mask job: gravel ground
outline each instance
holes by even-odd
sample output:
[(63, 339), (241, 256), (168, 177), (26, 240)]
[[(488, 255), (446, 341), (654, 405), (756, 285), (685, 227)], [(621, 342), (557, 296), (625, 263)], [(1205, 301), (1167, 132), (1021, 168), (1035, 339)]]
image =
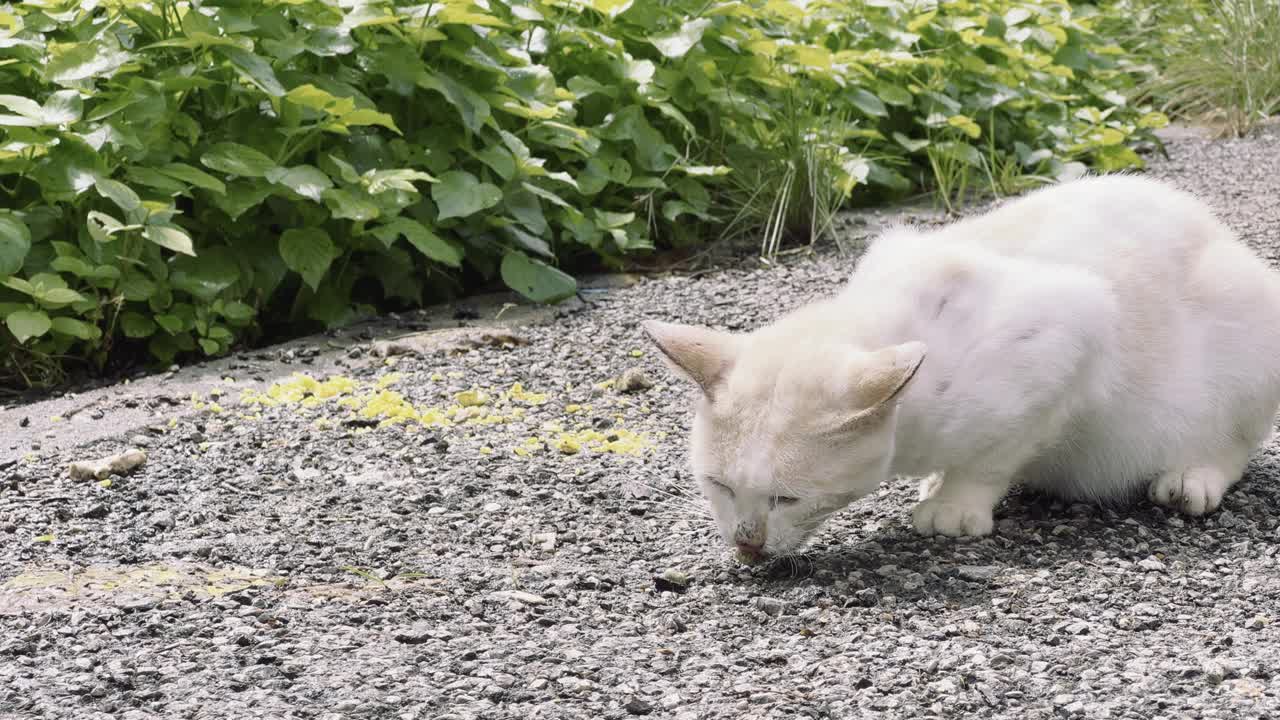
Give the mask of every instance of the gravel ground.
[[(1270, 446), (1210, 519), (1189, 520), (1146, 505), (1100, 510), (1016, 493), (998, 510), (996, 535), (980, 540), (921, 539), (910, 530), (911, 483), (891, 484), (832, 520), (804, 560), (749, 571), (733, 564), (702, 513), (683, 462), (690, 390), (669, 380), (635, 326), (645, 315), (748, 329), (842, 282), (852, 262), (832, 250), (766, 270), (743, 266), (693, 278), (657, 279), (612, 292), (554, 325), (523, 329), (529, 343), (450, 356), (379, 358), (354, 352), (346, 379), (310, 388), (329, 399), (300, 401), (302, 383), (281, 388), (278, 405), (240, 405), (234, 383), (184, 420), (77, 450), (36, 453), (0, 475), (0, 718), (625, 718), (1260, 718), (1280, 715), (1280, 455)], [(1176, 140), (1153, 173), (1199, 193), (1269, 259), (1280, 260), (1280, 184), (1275, 180), (1280, 134), (1245, 141)], [(106, 482), (69, 479), (68, 462), (118, 452), (136, 444), (150, 453), (144, 467)], [(465, 406), (449, 428), (413, 422), (378, 428), (367, 417), (412, 412), (430, 421), (454, 404)], [(606, 382), (633, 368), (654, 384), (625, 391)]]

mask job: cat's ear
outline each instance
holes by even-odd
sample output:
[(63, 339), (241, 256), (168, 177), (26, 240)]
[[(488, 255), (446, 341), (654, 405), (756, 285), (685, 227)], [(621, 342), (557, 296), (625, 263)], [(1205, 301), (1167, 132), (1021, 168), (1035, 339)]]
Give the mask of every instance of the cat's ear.
[(908, 385), (925, 359), (927, 348), (925, 343), (914, 341), (863, 354), (855, 359), (845, 407), (854, 409), (854, 420), (866, 417), (889, 407)]
[(711, 396), (714, 389), (725, 376), (731, 367), (737, 353), (738, 337), (732, 334), (701, 327), (648, 320), (642, 323), (642, 328), (662, 354), (664, 361), (673, 371), (697, 384), (707, 396)]

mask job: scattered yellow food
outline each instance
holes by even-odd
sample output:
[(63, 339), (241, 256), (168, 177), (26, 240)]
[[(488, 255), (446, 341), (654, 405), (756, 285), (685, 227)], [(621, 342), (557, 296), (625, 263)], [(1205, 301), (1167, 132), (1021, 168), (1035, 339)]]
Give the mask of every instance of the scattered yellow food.
[(485, 405), (490, 401), (489, 395), (473, 386), (471, 389), (457, 393), (454, 398), (458, 404), (464, 407), (471, 407)]

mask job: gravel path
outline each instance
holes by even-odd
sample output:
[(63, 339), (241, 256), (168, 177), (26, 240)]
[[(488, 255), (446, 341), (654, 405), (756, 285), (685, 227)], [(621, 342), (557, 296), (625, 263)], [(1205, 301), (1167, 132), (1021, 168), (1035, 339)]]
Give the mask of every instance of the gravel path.
[[(343, 381), (280, 386), (268, 403), (240, 404), (234, 382), (184, 420), (73, 451), (43, 451), (0, 473), (0, 718), (627, 718), (1260, 718), (1280, 715), (1280, 457), (1275, 446), (1261, 453), (1216, 515), (1191, 521), (1146, 505), (1104, 510), (1015, 494), (998, 510), (998, 534), (982, 540), (921, 539), (909, 529), (912, 484), (892, 484), (830, 522), (806, 560), (750, 571), (733, 565), (692, 497), (683, 458), (690, 389), (671, 382), (635, 327), (643, 315), (748, 329), (842, 282), (851, 262), (830, 250), (768, 270), (736, 269), (690, 278), (659, 279), (611, 292), (554, 325), (522, 330), (529, 343), (450, 356), (380, 358), (355, 352)], [(1247, 141), (1175, 140), (1154, 173), (1201, 194), (1270, 259), (1280, 261), (1280, 131)], [(67, 463), (120, 451), (137, 444), (150, 454), (142, 469), (101, 482), (68, 478)], [(625, 392), (607, 382), (633, 367), (655, 384)], [(396, 414), (421, 418), (388, 427), (370, 426)], [(451, 412), (452, 427), (429, 426)]]

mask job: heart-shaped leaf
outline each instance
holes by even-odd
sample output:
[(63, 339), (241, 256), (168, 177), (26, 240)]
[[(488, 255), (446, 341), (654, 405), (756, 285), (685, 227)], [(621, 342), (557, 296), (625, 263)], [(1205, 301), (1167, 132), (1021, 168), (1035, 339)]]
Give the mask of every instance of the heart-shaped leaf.
[(432, 185), (432, 198), (438, 206), (440, 220), (456, 217), (465, 217), (497, 205), (502, 199), (502, 192), (498, 187), (488, 183), (481, 182), (467, 171), (448, 171), (440, 176), (438, 183)]
[(20, 343), (25, 343), (30, 339), (39, 337), (49, 332), (52, 327), (52, 323), (49, 317), (45, 312), (37, 310), (19, 310), (10, 313), (5, 319), (6, 325), (10, 331)]
[(576, 282), (572, 277), (541, 261), (530, 257), (521, 252), (513, 250), (504, 255), (500, 270), (503, 280), (509, 287), (533, 301), (543, 303), (559, 301), (576, 293)]
[(0, 276), (15, 275), (22, 267), (32, 245), (32, 239), (30, 231), (26, 224), (10, 211), (0, 211)]
[(279, 243), (280, 255), (288, 267), (302, 276), (307, 285), (316, 290), (332, 262), (340, 254), (327, 232), (319, 228), (287, 229), (281, 236)]
[(273, 160), (261, 152), (251, 147), (237, 143), (223, 142), (214, 145), (201, 156), (201, 162), (209, 168), (232, 175), (248, 177), (264, 177), (277, 166)]

